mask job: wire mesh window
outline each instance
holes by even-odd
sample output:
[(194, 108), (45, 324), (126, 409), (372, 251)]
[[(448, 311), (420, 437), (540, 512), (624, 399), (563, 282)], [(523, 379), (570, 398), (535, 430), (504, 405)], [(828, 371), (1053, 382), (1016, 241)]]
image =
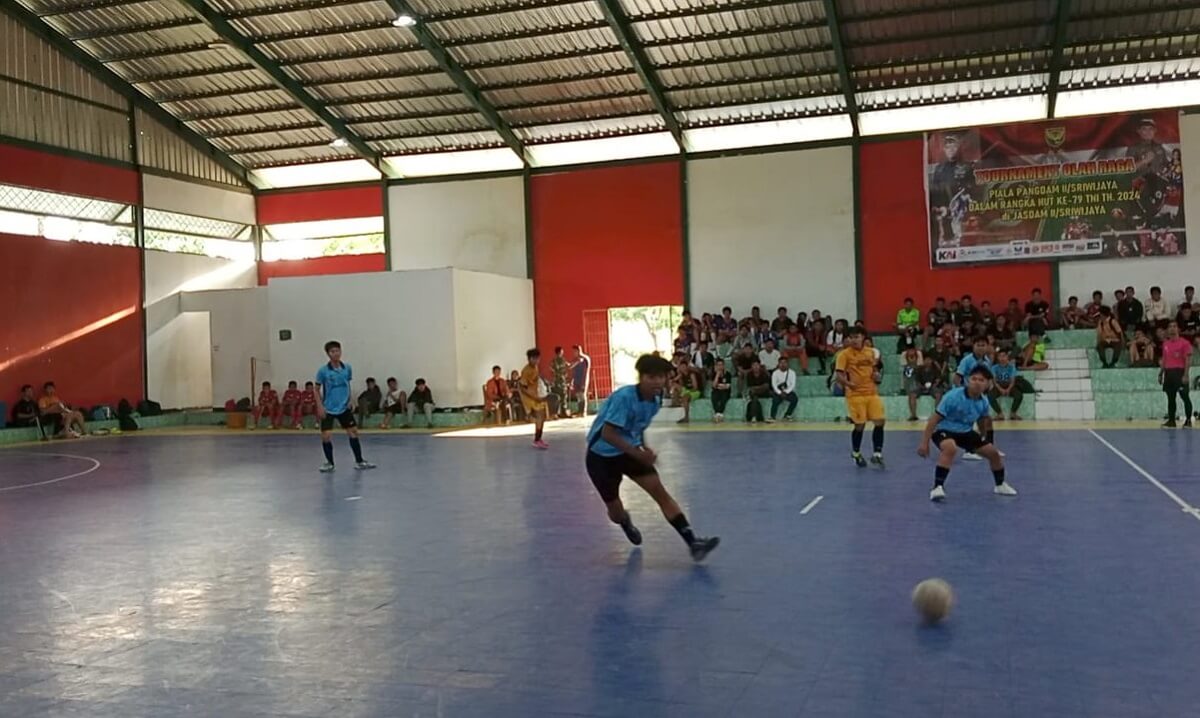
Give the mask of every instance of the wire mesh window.
[(77, 196), (31, 189), (9, 185), (0, 185), (0, 233), (36, 236), (62, 241), (83, 241), (92, 243), (125, 246), (136, 246), (132, 208), (124, 204)]
[(384, 249), (383, 218), (379, 216), (361, 218), (269, 225), (263, 227), (262, 257), (264, 261), (290, 260), (332, 256), (383, 253)]
[(144, 214), (146, 248), (169, 252), (195, 254), (237, 260), (253, 261), (255, 257), (251, 226), (242, 224), (178, 213), (147, 209)]

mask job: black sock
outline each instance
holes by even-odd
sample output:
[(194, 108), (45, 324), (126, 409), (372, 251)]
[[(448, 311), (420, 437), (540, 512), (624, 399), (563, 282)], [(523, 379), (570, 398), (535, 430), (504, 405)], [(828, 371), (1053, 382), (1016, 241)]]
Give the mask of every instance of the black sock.
[(864, 432), (864, 427), (855, 427), (852, 432), (852, 449), (855, 454), (859, 453), (861, 448)]
[(358, 437), (353, 436), (349, 438), (349, 443), (355, 458), (355, 462), (362, 463), (364, 460), (362, 454), (360, 441)]
[(534, 441), (539, 441), (542, 439), (543, 431), (543, 426), (540, 425), (536, 427)]
[(994, 429), (990, 429), (985, 432), (985, 438), (988, 443), (994, 443)]
[(950, 472), (949, 467), (936, 466), (935, 471), (935, 486), (943, 486)]
[(328, 441), (322, 442), (322, 446), (327, 463), (333, 464), (333, 447), (332, 442)]
[(695, 536), (691, 528), (685, 515), (681, 513), (673, 518), (669, 519), (669, 523), (674, 527), (689, 547), (695, 540)]
[(999, 469), (993, 470), (995, 485), (999, 486), (1005, 482), (1005, 470), (1003, 467)]
[(873, 445), (875, 453), (881, 453), (884, 445), (884, 426), (875, 425), (873, 429)]

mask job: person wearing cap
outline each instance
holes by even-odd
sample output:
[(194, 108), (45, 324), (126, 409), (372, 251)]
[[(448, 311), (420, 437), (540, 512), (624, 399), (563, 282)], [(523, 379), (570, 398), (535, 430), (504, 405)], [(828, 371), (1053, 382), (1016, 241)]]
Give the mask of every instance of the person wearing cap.
[(1137, 122), (1137, 133), (1139, 137), (1139, 141), (1128, 148), (1126, 156), (1133, 159), (1138, 163), (1138, 175), (1159, 174), (1167, 164), (1167, 154), (1161, 143), (1155, 139), (1157, 127), (1153, 118), (1143, 117)]
[(934, 229), (940, 246), (954, 245), (961, 241), (962, 225), (974, 186), (972, 165), (961, 157), (961, 134), (957, 132), (947, 132), (942, 135), (942, 152), (945, 159), (933, 168), (929, 181), (929, 198), (931, 209), (930, 218), (935, 224)]

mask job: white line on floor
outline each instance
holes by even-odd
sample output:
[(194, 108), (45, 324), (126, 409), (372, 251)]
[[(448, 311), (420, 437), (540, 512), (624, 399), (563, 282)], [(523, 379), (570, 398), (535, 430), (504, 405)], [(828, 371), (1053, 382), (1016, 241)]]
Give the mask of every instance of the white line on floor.
[(1094, 430), (1088, 429), (1088, 432), (1112, 452), (1157, 488), (1179, 505), (1184, 512), (1200, 521), (1200, 510), (1190, 505), (1170, 489), (1105, 439)]
[(800, 512), (801, 515), (804, 515), (808, 513), (819, 503), (824, 499), (823, 495), (819, 495), (807, 504)]
[(88, 469), (63, 476), (43, 481), (0, 488), (0, 492), (6, 492), (46, 485), (57, 483), (89, 474), (100, 468), (101, 462), (91, 457), (66, 454), (38, 452), (12, 452), (32, 456), (43, 456), (67, 458), (93, 462), (92, 466)]

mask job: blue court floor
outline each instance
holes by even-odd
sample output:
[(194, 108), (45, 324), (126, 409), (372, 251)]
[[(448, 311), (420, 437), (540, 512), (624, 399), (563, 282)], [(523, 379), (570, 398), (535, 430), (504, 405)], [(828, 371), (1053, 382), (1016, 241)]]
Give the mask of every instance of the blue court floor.
[[(551, 451), (535, 453), (524, 436), (469, 438), (372, 434), (363, 442), (378, 471), (355, 474), (343, 436), (337, 440), (338, 472), (328, 479), (314, 471), (321, 458), (315, 435), (133, 436), (0, 450), (0, 717), (332, 716), (530, 718), (547, 716), (824, 717), (1119, 718), (1196, 716), (1200, 710), (1200, 521), (1088, 431), (1017, 431), (1003, 426), (999, 436), (1019, 498), (995, 497), (986, 465), (956, 463), (943, 506), (927, 501), (933, 464), (915, 456), (916, 432), (890, 432), (886, 472), (851, 466), (846, 432), (654, 430), (663, 476), (700, 533), (721, 535), (722, 545), (703, 565), (692, 564), (679, 538), (636, 487), (626, 484), (624, 495), (647, 541), (634, 550), (607, 518), (583, 471), (584, 438), (578, 431), (550, 433)], [(1101, 429), (1096, 432), (1189, 506), (1200, 504), (1200, 433)], [(933, 628), (920, 625), (908, 599), (913, 584), (932, 575), (948, 579), (960, 600), (948, 622)]]

